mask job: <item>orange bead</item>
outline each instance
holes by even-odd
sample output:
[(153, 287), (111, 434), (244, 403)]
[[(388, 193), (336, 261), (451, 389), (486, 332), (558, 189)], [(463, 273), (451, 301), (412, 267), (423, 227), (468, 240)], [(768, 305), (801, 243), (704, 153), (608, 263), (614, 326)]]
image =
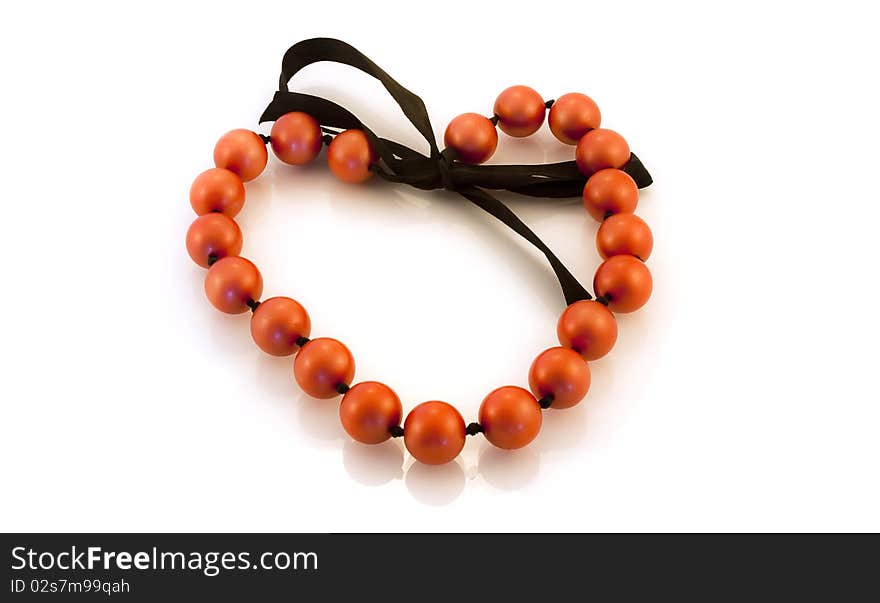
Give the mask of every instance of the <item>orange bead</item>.
[(341, 384), (349, 385), (353, 379), (355, 371), (355, 362), (351, 353), (345, 345), (335, 339), (327, 338), (319, 338), (310, 341), (303, 346), (294, 361), (294, 376), (302, 391), (315, 398), (328, 399), (341, 395), (337, 389)]
[(585, 360), (576, 352), (570, 349), (561, 347), (555, 347), (544, 351), (535, 360), (530, 368), (529, 377), (530, 388), (537, 398), (542, 398), (553, 395), (552, 408), (569, 408), (579, 403), (585, 396), (589, 390), (591, 379), (589, 366)]
[(353, 386), (343, 397), (339, 411), (341, 421), (346, 432), (356, 441), (367, 444), (377, 444), (383, 442), (391, 437), (390, 428), (400, 425), (403, 411), (400, 399), (394, 391), (386, 385), (378, 382), (368, 381)]
[(637, 207), (639, 195), (638, 187), (633, 179), (626, 172), (616, 169), (608, 169), (599, 170), (588, 179), (583, 191), (583, 203), (585, 208), (592, 217), (598, 221), (603, 221), (608, 214), (632, 213)]
[(507, 134), (514, 137), (527, 137), (539, 129), (545, 119), (546, 107), (542, 97), (533, 89), (527, 86), (517, 85), (505, 89), (497, 98), (494, 105), (494, 113), (498, 120), (498, 127)]
[(245, 188), (241, 179), (234, 173), (228, 170), (219, 168), (212, 168), (200, 174), (194, 181), (190, 190), (190, 204), (198, 216), (213, 212), (219, 212), (231, 217), (237, 215), (242, 208), (245, 201)]
[(557, 334), (560, 344), (577, 352), (586, 360), (596, 360), (604, 356), (614, 347), (618, 334), (618, 329), (616, 320), (611, 311), (601, 303), (591, 300), (583, 300), (571, 304), (561, 315), (557, 325)]
[(538, 435), (542, 422), (542, 412), (537, 400), (530, 392), (520, 387), (506, 386), (492, 391), (483, 401), (479, 410), (479, 422), (488, 441), (499, 448), (508, 449), (517, 449), (526, 446)]
[(219, 310), (226, 313), (237, 314), (245, 312), (249, 310), (248, 302), (258, 300), (263, 291), (263, 282), (261, 274), (254, 264), (245, 258), (234, 256), (229, 256), (219, 260), (211, 266), (206, 275), (205, 284), (205, 292), (210, 302)]
[(375, 161), (375, 156), (365, 132), (358, 130), (347, 130), (336, 135), (328, 147), (327, 158), (329, 167), (335, 176), (344, 182), (353, 183), (361, 183), (373, 176), (369, 166)]
[(311, 116), (302, 112), (289, 112), (276, 120), (272, 127), (270, 135), (270, 144), (275, 155), (285, 163), (293, 165), (302, 165), (311, 162), (319, 154), (322, 144), (322, 133), (319, 123)]
[(457, 409), (447, 403), (439, 401), (429, 401), (416, 406), (407, 416), (404, 426), (404, 439), (407, 450), (420, 462), (431, 465), (438, 465), (452, 461), (464, 447), (466, 436), (466, 429), (463, 418)]
[(618, 255), (632, 255), (644, 261), (650, 256), (653, 246), (653, 235), (648, 225), (641, 218), (630, 213), (623, 213), (610, 216), (602, 223), (598, 231), (596, 242), (598, 250), (603, 259)]
[(445, 146), (455, 151), (456, 159), (462, 162), (472, 164), (480, 164), (485, 162), (494, 154), (498, 141), (497, 129), (489, 119), (476, 113), (464, 113), (454, 118), (447, 127), (444, 137)]
[(266, 145), (257, 133), (244, 129), (236, 129), (224, 134), (217, 143), (214, 150), (214, 162), (217, 167), (227, 169), (235, 173), (245, 182), (251, 181), (260, 175), (266, 166), (268, 159)]
[(615, 313), (627, 313), (636, 311), (648, 301), (652, 292), (652, 278), (650, 272), (643, 262), (637, 258), (630, 255), (616, 255), (606, 260), (600, 265), (595, 274), (593, 284), (596, 294), (603, 297), (609, 301), (608, 307)]
[(229, 256), (239, 255), (243, 243), (241, 230), (234, 220), (221, 213), (209, 213), (200, 216), (191, 224), (186, 235), (186, 245), (188, 253), (195, 263), (204, 268), (210, 267), (212, 259), (217, 260)]
[(575, 156), (576, 162), (580, 171), (586, 175), (590, 175), (600, 170), (608, 168), (621, 168), (629, 161), (631, 154), (629, 146), (625, 139), (615, 131), (608, 129), (595, 129), (588, 132), (578, 141)]
[(309, 337), (311, 329), (310, 318), (303, 306), (293, 299), (286, 297), (272, 297), (262, 302), (255, 310), (251, 319), (251, 332), (254, 342), (266, 353), (276, 356), (287, 356), (296, 352), (299, 348), (297, 340), (302, 337)]
[(549, 123), (551, 131), (561, 142), (574, 146), (587, 132), (600, 126), (601, 120), (601, 113), (595, 102), (588, 96), (578, 93), (569, 93), (561, 96), (551, 106), (549, 114)]

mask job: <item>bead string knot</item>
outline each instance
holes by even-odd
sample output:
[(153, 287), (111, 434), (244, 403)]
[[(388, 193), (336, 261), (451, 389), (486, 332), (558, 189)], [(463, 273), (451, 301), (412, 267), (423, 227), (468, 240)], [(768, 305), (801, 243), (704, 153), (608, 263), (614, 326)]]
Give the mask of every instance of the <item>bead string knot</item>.
[(472, 422), (466, 426), (466, 433), (471, 436), (473, 436), (483, 432), (484, 430), (483, 426), (477, 422)]

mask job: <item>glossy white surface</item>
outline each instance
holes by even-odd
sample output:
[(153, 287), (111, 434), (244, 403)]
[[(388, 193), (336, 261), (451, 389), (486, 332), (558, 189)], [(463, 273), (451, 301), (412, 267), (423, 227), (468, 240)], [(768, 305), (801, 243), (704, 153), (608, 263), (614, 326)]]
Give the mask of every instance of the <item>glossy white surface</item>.
[[(4, 72), (0, 156), (3, 172), (2, 416), (0, 420), (0, 530), (418, 531), (501, 530), (879, 530), (880, 397), (877, 384), (878, 96), (874, 74), (878, 43), (864, 4), (744, 3), (724, 9), (709, 3), (551, 3), (524, 14), (502, 2), (426, 4), (422, 31), (384, 18), (412, 13), (413, 3), (268, 3), (257, 9), (244, 2), (132, 6), (110, 2), (85, 8), (66, 3), (9, 6), (0, 28)], [(211, 165), (212, 144), (229, 128), (252, 127), (276, 87), (281, 55), (291, 43), (315, 35), (337, 36), (354, 44), (426, 101), (439, 140), (447, 121), (462, 111), (490, 112), (496, 93), (511, 84), (530, 84), (548, 98), (573, 90), (591, 94), (603, 110), (603, 124), (623, 133), (656, 178), (637, 210), (653, 229), (655, 296), (642, 312), (620, 318), (620, 341), (610, 356), (593, 364), (593, 386), (587, 401), (572, 410), (549, 412), (535, 446), (512, 454), (494, 450), (480, 437), (470, 439), (458, 463), (436, 469), (413, 464), (398, 441), (370, 449), (350, 442), (338, 424), (336, 402), (305, 399), (292, 379), (291, 360), (266, 357), (250, 341), (247, 316), (221, 316), (203, 299), (202, 270), (189, 261), (182, 241), (193, 216), (186, 196), (193, 177)], [(482, 397), (497, 385), (524, 385), (532, 357), (556, 343), (555, 324), (564, 304), (544, 259), (481, 211), (454, 195), (375, 182), (359, 187), (336, 182), (320, 157), (318, 164), (299, 170), (276, 162), (249, 189), (241, 219), (245, 254), (262, 269), (266, 295), (291, 295), (310, 310), (314, 335), (335, 336), (351, 346), (361, 379), (383, 380), (398, 391), (407, 410), (422, 400), (446, 399), (473, 421)], [(376, 83), (345, 67), (325, 65), (307, 68), (291, 87), (336, 98), (387, 137), (417, 146), (419, 137)], [(597, 225), (578, 204), (506, 197), (588, 286), (599, 260), (593, 243)], [(502, 135), (494, 163), (568, 160), (574, 151), (556, 142), (545, 125), (536, 136), (520, 142)]]

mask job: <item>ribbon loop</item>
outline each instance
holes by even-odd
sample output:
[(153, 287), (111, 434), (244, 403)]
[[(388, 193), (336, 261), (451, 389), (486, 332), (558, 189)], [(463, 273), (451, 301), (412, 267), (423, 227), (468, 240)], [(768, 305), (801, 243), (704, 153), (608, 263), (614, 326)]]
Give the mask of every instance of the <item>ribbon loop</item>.
[[(542, 240), (504, 204), (484, 189), (503, 190), (534, 197), (560, 198), (580, 196), (587, 179), (578, 169), (574, 161), (531, 165), (470, 165), (456, 161), (452, 149), (439, 150), (425, 105), (421, 98), (401, 85), (371, 60), (349, 44), (332, 38), (315, 38), (296, 43), (284, 55), (278, 90), (260, 118), (260, 122), (273, 121), (290, 111), (302, 111), (314, 117), (331, 136), (345, 129), (359, 129), (364, 132), (381, 160), (371, 168), (377, 176), (387, 181), (406, 184), (424, 190), (444, 189), (455, 192), (498, 219), (541, 251), (547, 258), (558, 279), (567, 304), (592, 297)], [(289, 91), (288, 81), (306, 66), (323, 60), (349, 65), (377, 79), (400, 106), (405, 116), (427, 141), (430, 151), (429, 157), (399, 143), (378, 136), (351, 112), (336, 103), (320, 97)], [(653, 183), (650, 174), (636, 155), (632, 154), (629, 161), (623, 168), (635, 181), (640, 189)]]

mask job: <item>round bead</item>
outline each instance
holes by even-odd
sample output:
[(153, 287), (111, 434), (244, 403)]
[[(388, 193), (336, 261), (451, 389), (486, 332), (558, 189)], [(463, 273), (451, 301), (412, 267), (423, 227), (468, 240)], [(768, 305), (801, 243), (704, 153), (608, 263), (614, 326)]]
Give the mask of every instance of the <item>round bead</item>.
[(526, 137), (537, 131), (544, 122), (546, 110), (545, 103), (540, 95), (532, 88), (522, 85), (516, 85), (505, 89), (496, 99), (493, 111), (498, 120), (498, 127), (507, 134), (514, 137)]
[(482, 164), (494, 154), (498, 140), (497, 130), (489, 119), (476, 113), (464, 113), (454, 118), (447, 127), (444, 137), (445, 145), (455, 151), (456, 159), (465, 163), (474, 164)]
[(508, 449), (517, 449), (526, 446), (538, 435), (542, 422), (542, 414), (541, 409), (534, 396), (528, 391), (520, 387), (512, 386), (505, 386), (492, 391), (483, 401), (479, 410), (479, 422), (488, 441), (499, 448)]
[(606, 260), (600, 265), (595, 274), (593, 284), (595, 292), (609, 301), (608, 307), (615, 313), (627, 313), (636, 311), (648, 301), (652, 292), (652, 278), (650, 272), (643, 262), (637, 258), (630, 255), (616, 255)]
[(248, 302), (259, 299), (263, 289), (263, 282), (261, 274), (255, 265), (247, 259), (236, 256), (230, 256), (219, 260), (211, 266), (206, 275), (205, 282), (205, 292), (210, 302), (220, 311), (231, 314), (239, 314), (249, 310)]
[(214, 150), (214, 162), (217, 167), (227, 169), (235, 173), (245, 182), (253, 180), (261, 174), (267, 163), (268, 157), (266, 145), (258, 134), (246, 129), (237, 129), (224, 134), (217, 143)]
[(530, 368), (529, 377), (530, 388), (537, 398), (542, 398), (553, 395), (552, 408), (568, 408), (577, 404), (582, 400), (589, 390), (591, 378), (588, 364), (578, 353), (570, 349), (561, 347), (556, 347), (545, 350), (537, 357)]
[(601, 303), (591, 300), (583, 300), (571, 304), (561, 315), (557, 325), (557, 334), (560, 344), (577, 352), (586, 360), (590, 361), (599, 359), (604, 356), (614, 347), (618, 334), (618, 329), (615, 317), (610, 310)]
[(273, 152), (282, 162), (293, 165), (302, 165), (311, 162), (319, 154), (322, 144), (322, 133), (319, 123), (311, 116), (302, 112), (290, 112), (275, 120), (270, 133), (270, 142)]
[(606, 168), (621, 168), (629, 161), (631, 154), (628, 143), (621, 135), (611, 129), (595, 129), (586, 133), (577, 143), (575, 157), (578, 168), (584, 175), (589, 175)]
[(374, 162), (375, 158), (366, 134), (360, 130), (346, 130), (335, 136), (328, 148), (327, 157), (329, 167), (335, 176), (344, 182), (353, 183), (362, 183), (371, 177), (370, 165)]
[(339, 411), (341, 422), (346, 432), (356, 441), (367, 444), (377, 444), (391, 438), (390, 429), (400, 424), (403, 412), (401, 401), (395, 392), (388, 386), (378, 382), (368, 381), (353, 386), (343, 397)]
[(598, 231), (596, 241), (598, 251), (603, 259), (618, 255), (632, 255), (644, 261), (650, 256), (653, 246), (653, 234), (645, 221), (631, 213), (622, 213), (615, 215), (609, 216), (601, 225)]
[(575, 145), (587, 132), (600, 126), (601, 120), (601, 113), (595, 102), (588, 96), (578, 93), (567, 93), (556, 99), (550, 109), (548, 118), (550, 129), (557, 139), (566, 144)]
[(242, 208), (245, 201), (245, 187), (238, 175), (228, 170), (220, 168), (212, 168), (201, 173), (194, 181), (190, 190), (190, 199), (191, 205), (196, 214), (201, 215), (213, 212), (219, 212), (231, 217), (237, 215)]
[(286, 297), (272, 297), (262, 302), (256, 309), (253, 314), (250, 327), (253, 340), (264, 352), (276, 356), (287, 356), (295, 353), (298, 349), (297, 339), (310, 336), (311, 325), (309, 316), (303, 306), (293, 299)]
[(633, 179), (624, 171), (610, 168), (598, 171), (588, 178), (583, 191), (583, 204), (588, 213), (598, 221), (603, 221), (608, 214), (632, 213), (637, 207), (639, 195), (638, 187)]
[(315, 398), (328, 399), (340, 395), (336, 388), (343, 384), (349, 384), (353, 379), (355, 371), (355, 362), (351, 353), (345, 345), (335, 339), (327, 338), (319, 338), (310, 341), (303, 346), (294, 361), (294, 376), (302, 391)]
[(209, 213), (200, 216), (191, 224), (186, 235), (186, 247), (189, 254), (195, 263), (202, 267), (207, 268), (211, 267), (211, 259), (217, 260), (229, 256), (239, 255), (243, 243), (241, 230), (234, 220), (221, 213)]
[(407, 450), (420, 462), (431, 465), (438, 465), (452, 461), (464, 447), (466, 436), (466, 430), (463, 418), (457, 409), (447, 403), (439, 401), (429, 401), (416, 406), (407, 416), (404, 426), (404, 439)]

